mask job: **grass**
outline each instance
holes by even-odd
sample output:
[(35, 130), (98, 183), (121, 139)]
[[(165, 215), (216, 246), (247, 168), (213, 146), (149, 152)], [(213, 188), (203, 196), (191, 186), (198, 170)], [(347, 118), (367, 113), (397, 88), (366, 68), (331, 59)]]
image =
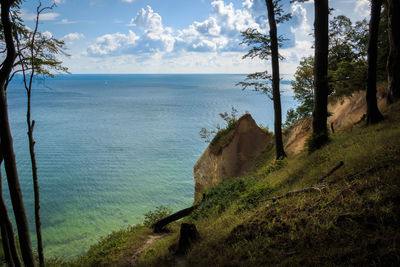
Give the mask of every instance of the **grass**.
[[(357, 265), (400, 266), (400, 103), (389, 107), (385, 112), (385, 122), (368, 127), (363, 125), (350, 126), (331, 135), (329, 144), (310, 154), (306, 151), (283, 160), (273, 161), (273, 152), (265, 151), (264, 156), (256, 165), (254, 171), (244, 177), (229, 180), (208, 190), (205, 194), (205, 198), (198, 201), (199, 208), (183, 221), (195, 224), (200, 234), (200, 239), (183, 258), (177, 258), (173, 253), (179, 239), (179, 222), (169, 225), (170, 233), (143, 251), (137, 262), (137, 266), (176, 266), (179, 262), (191, 266), (257, 266), (280, 265), (286, 266), (299, 265)], [(139, 225), (112, 233), (90, 248), (88, 252), (73, 262), (65, 262), (55, 258), (50, 266), (127, 266), (129, 258), (133, 252), (143, 245), (151, 232), (149, 228)], [(322, 184), (326, 185), (323, 190), (294, 194), (272, 202), (271, 199), (291, 191)], [(337, 165), (342, 160), (345, 165), (321, 182), (318, 180)]]
[[(253, 173), (245, 177), (228, 181), (209, 190), (204, 201), (200, 203), (199, 209), (185, 220), (196, 224), (201, 238), (186, 256), (185, 261), (188, 266), (232, 266), (299, 265), (364, 265), (395, 266), (400, 265), (400, 104), (389, 107), (385, 114), (385, 121), (377, 125), (367, 127), (362, 125), (349, 127), (332, 135), (329, 143), (321, 149), (309, 154), (305, 152), (278, 163), (261, 166)], [(173, 253), (167, 249), (177, 243), (178, 233), (173, 233), (174, 237), (150, 248), (156, 250), (161, 249), (163, 253), (142, 254), (140, 261), (148, 266), (172, 266), (176, 264)], [(292, 195), (275, 202), (268, 200), (289, 191), (317, 185), (319, 179), (342, 160), (345, 165), (323, 181), (327, 185), (324, 190)]]
[(73, 261), (67, 262), (57, 259), (51, 261), (50, 265), (56, 266), (60, 265), (69, 266), (111, 266), (128, 265), (133, 252), (144, 244), (151, 231), (150, 229), (141, 225), (136, 225), (112, 233), (102, 239), (97, 243), (90, 247), (90, 249), (84, 255)]
[(217, 132), (215, 136), (211, 141), (209, 146), (211, 151), (215, 154), (219, 154), (224, 146), (230, 142), (234, 135), (234, 131), (236, 127), (237, 123), (237, 119), (232, 119), (228, 124), (226, 128), (221, 129)]

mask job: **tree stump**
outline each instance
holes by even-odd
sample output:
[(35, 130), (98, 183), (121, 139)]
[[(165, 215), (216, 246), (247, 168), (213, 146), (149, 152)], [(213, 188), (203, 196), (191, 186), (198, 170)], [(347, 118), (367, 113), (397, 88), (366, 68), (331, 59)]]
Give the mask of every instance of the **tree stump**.
[(176, 253), (178, 255), (186, 254), (186, 252), (190, 249), (192, 244), (199, 239), (199, 234), (194, 224), (183, 223), (181, 224), (180, 235), (179, 244)]

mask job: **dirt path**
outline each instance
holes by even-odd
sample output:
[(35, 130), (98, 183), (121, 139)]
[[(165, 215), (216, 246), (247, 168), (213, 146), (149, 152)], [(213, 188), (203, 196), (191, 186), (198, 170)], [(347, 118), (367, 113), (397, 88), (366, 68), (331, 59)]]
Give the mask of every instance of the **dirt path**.
[(168, 235), (166, 234), (152, 234), (148, 236), (148, 238), (144, 244), (136, 250), (130, 258), (129, 263), (130, 266), (134, 266), (136, 263), (142, 252), (148, 248), (156, 241)]

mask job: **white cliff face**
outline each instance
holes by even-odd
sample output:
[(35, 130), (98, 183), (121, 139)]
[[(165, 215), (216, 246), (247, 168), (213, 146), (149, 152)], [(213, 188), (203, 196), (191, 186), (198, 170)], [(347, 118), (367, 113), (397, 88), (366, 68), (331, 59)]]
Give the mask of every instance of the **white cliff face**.
[(211, 150), (210, 146), (206, 149), (194, 166), (195, 202), (205, 190), (228, 179), (241, 176), (253, 168), (257, 159), (261, 154), (272, 142), (272, 136), (258, 127), (251, 115), (247, 114), (239, 119), (236, 126), (229, 135), (229, 140), (218, 149)]

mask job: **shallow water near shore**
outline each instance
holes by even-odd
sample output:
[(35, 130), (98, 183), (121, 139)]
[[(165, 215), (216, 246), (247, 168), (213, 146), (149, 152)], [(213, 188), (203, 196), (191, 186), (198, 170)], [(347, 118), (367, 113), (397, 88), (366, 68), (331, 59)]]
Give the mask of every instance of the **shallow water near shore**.
[[(113, 231), (142, 221), (144, 213), (160, 205), (164, 205), (176, 210), (189, 206), (193, 201), (193, 165), (207, 146), (198, 134), (202, 127), (210, 129), (223, 122), (217, 114), (228, 111), (234, 106), (240, 113), (249, 112), (258, 124), (266, 125), (273, 130), (273, 104), (267, 96), (250, 90), (244, 92), (234, 84), (244, 79), (245, 75), (58, 75), (54, 78), (35, 82), (32, 97), (32, 118), (36, 121), (35, 136), (41, 199), (42, 230), (46, 256), (60, 256), (69, 259), (81, 254), (101, 237)], [(21, 80), (16, 79), (7, 90), (9, 106), (9, 113), (18, 167), (33, 239), (34, 229), (33, 194), (26, 125), (26, 97)], [(286, 114), (287, 109), (294, 106), (295, 102), (291, 96), (288, 83), (283, 81), (282, 113)], [(4, 187), (4, 191), (10, 210), (9, 196)]]

